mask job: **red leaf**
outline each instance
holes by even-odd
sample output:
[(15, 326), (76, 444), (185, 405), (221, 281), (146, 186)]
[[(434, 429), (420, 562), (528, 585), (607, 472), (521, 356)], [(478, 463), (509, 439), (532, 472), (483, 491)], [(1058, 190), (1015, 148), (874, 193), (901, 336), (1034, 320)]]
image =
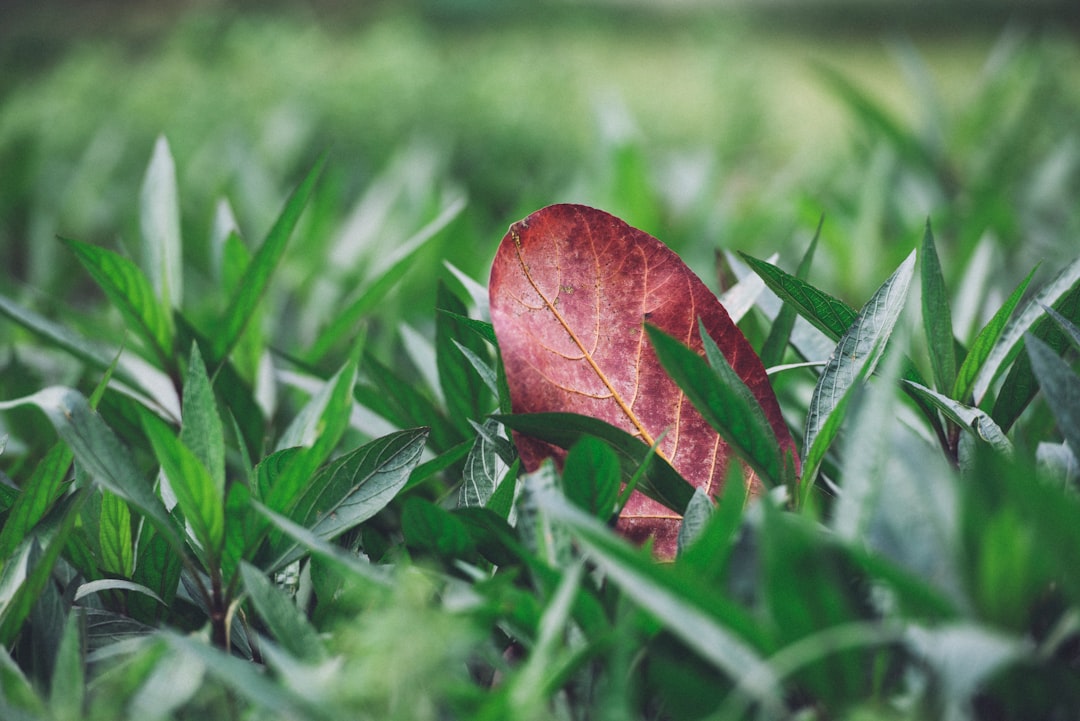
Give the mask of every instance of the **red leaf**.
[[(602, 419), (651, 443), (663, 433), (659, 451), (691, 483), (716, 496), (725, 478), (729, 454), (726, 444), (698, 413), (660, 365), (642, 327), (646, 320), (703, 354), (697, 323), (699, 316), (733, 368), (757, 397), (783, 449), (795, 448), (760, 359), (714, 295), (675, 253), (655, 238), (602, 211), (579, 205), (552, 205), (511, 226), (495, 255), (489, 284), (491, 315), (506, 371), (513, 413), (573, 412)], [(617, 523), (621, 533), (640, 543), (653, 536), (658, 557), (674, 556), (680, 515), (635, 491)], [(561, 458), (561, 450), (526, 436), (515, 437), (524, 468), (533, 471), (545, 457)], [(744, 470), (752, 493), (761, 492), (761, 483), (748, 468)]]

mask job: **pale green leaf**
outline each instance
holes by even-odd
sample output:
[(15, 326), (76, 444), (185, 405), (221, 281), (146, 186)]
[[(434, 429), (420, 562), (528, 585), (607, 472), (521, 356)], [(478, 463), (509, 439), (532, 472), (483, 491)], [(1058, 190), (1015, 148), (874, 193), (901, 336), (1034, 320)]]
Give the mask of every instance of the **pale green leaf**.
[(182, 256), (179, 205), (175, 164), (167, 141), (164, 136), (159, 136), (155, 144), (150, 162), (146, 171), (140, 193), (140, 227), (142, 239), (142, 259), (144, 269), (164, 308), (181, 307), (183, 289)]

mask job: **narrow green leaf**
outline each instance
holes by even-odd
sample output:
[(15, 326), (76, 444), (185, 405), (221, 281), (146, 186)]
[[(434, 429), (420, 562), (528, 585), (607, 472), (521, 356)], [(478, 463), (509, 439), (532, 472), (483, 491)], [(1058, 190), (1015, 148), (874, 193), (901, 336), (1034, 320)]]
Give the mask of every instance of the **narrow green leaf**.
[(953, 333), (950, 301), (929, 221), (927, 222), (920, 253), (922, 316), (936, 387), (943, 392), (953, 387), (956, 377), (955, 337)]
[(1023, 345), (1023, 336), (1046, 316), (1041, 306), (1059, 307), (1059, 303), (1067, 300), (1075, 291), (1080, 283), (1080, 257), (1059, 272), (1054, 279), (1039, 291), (1036, 295), (1012, 321), (1008, 323), (980, 365), (971, 386), (974, 399), (977, 405), (981, 406), (990, 386), (1000, 374), (1019, 354)]
[(240, 568), (246, 590), (259, 615), (266, 624), (273, 636), (284, 649), (298, 658), (307, 661), (315, 662), (325, 657), (325, 649), (315, 629), (292, 601), (270, 582), (261, 571), (247, 563), (241, 563)]
[[(760, 356), (764, 366), (770, 368), (782, 362), (798, 314), (791, 304), (785, 303), (775, 318), (765, 342), (762, 347)], [(795, 279), (806, 281), (824, 222), (824, 215), (822, 215), (811, 241), (805, 252), (795, 273)]]
[(960, 367), (950, 397), (962, 401), (967, 400), (972, 391), (976, 376), (979, 374), (1005, 328), (1006, 324), (1022, 297), (1034, 275), (1037, 267), (1032, 269), (1026, 277), (1018, 286), (979, 333), (971, 346)]
[(163, 368), (168, 368), (171, 362), (174, 331), (170, 315), (155, 294), (148, 280), (134, 263), (110, 250), (70, 239), (62, 239), (102, 289), (113, 306), (121, 313), (128, 327), (143, 343), (147, 351), (161, 363)]
[(965, 405), (931, 389), (910, 381), (905, 381), (906, 384), (935, 406), (958, 426), (972, 433), (976, 438), (987, 443), (1002, 453), (1011, 454), (1014, 448), (1003, 431), (991, 417), (990, 415), (978, 408)]
[(82, 395), (73, 389), (53, 385), (30, 396), (0, 403), (0, 410), (27, 404), (37, 405), (46, 415), (73, 452), (77, 462), (101, 485), (130, 503), (150, 520), (178, 551), (184, 547), (174, 524), (161, 501), (154, 493), (148, 480), (142, 476), (133, 464), (130, 452), (112, 430), (90, 406)]
[(263, 500), (270, 508), (287, 513), (310, 482), (313, 474), (329, 457), (347, 428), (352, 405), (357, 365), (355, 361), (349, 361), (313, 395), (293, 420), (277, 442), (278, 451), (294, 446), (301, 449), (286, 465), (282, 465), (273, 485), (265, 489)]
[(168, 479), (184, 517), (191, 526), (208, 570), (216, 568), (220, 560), (224, 541), (224, 490), (216, 484), (206, 467), (162, 420), (145, 411), (142, 415), (142, 427), (151, 442), (156, 457)]
[(140, 193), (140, 225), (142, 240), (142, 260), (145, 271), (164, 308), (181, 307), (183, 289), (182, 256), (179, 205), (175, 164), (167, 141), (164, 136), (159, 136), (155, 144), (149, 165), (146, 171)]
[(538, 413), (530, 414), (495, 415), (491, 417), (512, 429), (568, 450), (584, 436), (592, 435), (606, 442), (618, 454), (625, 481), (641, 470), (647, 457), (652, 457), (645, 467), (638, 490), (679, 513), (683, 512), (693, 495), (693, 487), (661, 457), (653, 455), (650, 448), (638, 438), (603, 421), (591, 417), (570, 413)]
[(128, 601), (134, 617), (153, 626), (167, 610), (171, 607), (177, 591), (182, 567), (182, 558), (153, 527), (147, 526), (142, 529), (138, 541), (137, 562), (131, 580), (150, 590), (152, 597), (144, 594), (133, 597)]
[(465, 304), (451, 292), (444, 282), (440, 281), (437, 288), (436, 307), (450, 312), (436, 314), (435, 325), (436, 360), (440, 385), (444, 394), (451, 422), (455, 424), (462, 433), (467, 433), (469, 429), (468, 420), (480, 420), (490, 409), (490, 400), (486, 393), (487, 387), (481, 375), (458, 349), (459, 344), (470, 350), (476, 356), (487, 352), (484, 342), (457, 322), (454, 316), (466, 315)]
[(424, 483), (443, 471), (463, 461), (468, 455), (471, 450), (474, 441), (466, 440), (433, 458), (417, 465), (410, 474), (409, 479), (402, 490), (404, 492)]
[(161, 604), (165, 603), (163, 599), (151, 589), (141, 584), (121, 579), (106, 578), (81, 584), (74, 594), (73, 600), (78, 601), (90, 595), (104, 591), (119, 590), (130, 591), (145, 595)]
[(86, 688), (85, 669), (86, 663), (83, 642), (82, 622), (80, 613), (72, 608), (65, 623), (50, 682), (49, 706), (55, 719), (76, 719), (83, 718), (85, 714), (85, 696)]
[(126, 577), (131, 575), (134, 564), (134, 553), (130, 511), (124, 500), (116, 495), (107, 491), (102, 491), (102, 495), (98, 527), (99, 533), (99, 544), (101, 552), (101, 570), (106, 573)]
[(1080, 378), (1064, 360), (1048, 345), (1031, 334), (1026, 334), (1025, 341), (1028, 355), (1046, 401), (1057, 422), (1059, 430), (1076, 458), (1080, 459)]
[(250, 321), (285, 250), (288, 240), (296, 226), (325, 163), (325, 155), (316, 164), (292, 194), (260, 247), (254, 255), (232, 297), (218, 333), (214, 334), (210, 365), (215, 366), (227, 356)]
[(506, 521), (511, 518), (516, 487), (516, 481), (520, 468), (520, 459), (515, 459), (498, 483), (485, 508), (491, 511)]
[(1055, 309), (1050, 307), (1044, 306), (1044, 310), (1050, 318), (1052, 318), (1062, 331), (1076, 350), (1080, 351), (1080, 327), (1079, 327)]
[(497, 374), (495, 368), (482, 358), (473, 350), (454, 339), (454, 345), (469, 362), (491, 394), (492, 397), (497, 397), (499, 392)]
[(64, 491), (64, 481), (71, 466), (73, 455), (67, 444), (62, 441), (56, 444), (39, 462), (30, 478), (24, 483), (22, 492), (17, 496), (0, 531), (0, 564), (4, 561), (57, 501)]
[(871, 374), (882, 354), (906, 300), (908, 287), (914, 272), (915, 256), (914, 251), (872, 296), (851, 326), (841, 338), (818, 380), (809, 407), (803, 446), (803, 501), (812, 486), (818, 463), (824, 456), (825, 449), (839, 429), (839, 419), (845, 411), (850, 390)]
[(459, 314), (440, 308), (438, 312), (451, 316), (459, 323), (465, 327), (469, 328), (473, 333), (486, 341), (493, 346), (497, 346), (497, 340), (495, 334), (493, 325), (488, 321), (479, 320), (462, 314)]
[(856, 319), (857, 312), (847, 304), (802, 280), (765, 261), (754, 258), (744, 253), (739, 253), (745, 262), (763, 279), (768, 287), (786, 303), (791, 304), (799, 314), (833, 340), (839, 339)]
[(216, 495), (222, 496), (224, 492), (225, 472), (225, 450), (223, 425), (217, 411), (215, 398), (197, 342), (191, 346), (191, 355), (183, 387), (183, 421), (180, 432), (180, 440), (205, 467), (214, 483)]
[(712, 428), (718, 432), (727, 444), (752, 466), (766, 485), (772, 487), (782, 483), (785, 476), (782, 468), (779, 444), (763, 410), (751, 391), (728, 364), (704, 328), (699, 329), (707, 352), (711, 343), (713, 352), (709, 358), (716, 364), (711, 368), (705, 359), (675, 339), (647, 323), (646, 329), (660, 363)]

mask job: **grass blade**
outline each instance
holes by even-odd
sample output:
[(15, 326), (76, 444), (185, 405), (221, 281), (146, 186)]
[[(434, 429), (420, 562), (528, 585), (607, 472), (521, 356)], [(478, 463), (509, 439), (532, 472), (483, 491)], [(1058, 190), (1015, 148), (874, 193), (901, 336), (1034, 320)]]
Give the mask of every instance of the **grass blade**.
[(325, 163), (325, 155), (315, 165), (292, 194), (259, 249), (253, 256), (232, 297), (218, 333), (214, 336), (212, 353), (208, 365), (215, 366), (226, 357), (247, 326), (285, 250), (288, 240), (296, 226)]

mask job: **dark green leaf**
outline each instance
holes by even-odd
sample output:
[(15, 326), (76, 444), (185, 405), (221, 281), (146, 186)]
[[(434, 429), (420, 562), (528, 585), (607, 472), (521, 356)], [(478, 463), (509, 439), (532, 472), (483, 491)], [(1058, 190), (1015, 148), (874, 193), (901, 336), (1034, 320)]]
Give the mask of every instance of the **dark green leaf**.
[(362, 366), (367, 377), (359, 382), (354, 389), (354, 396), (358, 403), (379, 415), (401, 429), (425, 426), (431, 428), (430, 444), (435, 452), (444, 452), (460, 443), (465, 438), (437, 407), (433, 401), (419, 389), (415, 383), (407, 381), (372, 355), (365, 354)]
[(285, 650), (300, 659), (314, 662), (322, 658), (325, 654), (322, 642), (314, 628), (292, 600), (287, 597), (267, 579), (261, 571), (247, 563), (241, 563), (240, 568), (245, 587), (257, 612), (266, 624), (273, 636)]
[(784, 301), (796, 309), (798, 313), (833, 340), (839, 339), (856, 319), (857, 312), (841, 300), (837, 299), (802, 280), (765, 261), (754, 258), (744, 253), (739, 253), (746, 263), (765, 281), (766, 285)]
[(310, 196), (325, 163), (325, 156), (319, 160), (292, 194), (259, 249), (255, 253), (231, 299), (219, 331), (213, 337), (213, 350), (209, 362), (214, 366), (224, 360), (250, 321), (284, 252), (288, 241)]
[(1023, 296), (1037, 268), (1033, 268), (979, 333), (961, 364), (950, 397), (964, 402), (971, 393), (975, 379), (979, 374), (1001, 335), (1009, 318)]
[(486, 344), (474, 334), (468, 331), (453, 317), (467, 314), (465, 306), (441, 280), (437, 288), (436, 307), (450, 312), (436, 314), (436, 358), (439, 380), (446, 402), (451, 421), (463, 435), (469, 432), (469, 420), (480, 420), (492, 409), (485, 381), (471, 363), (459, 350), (456, 344), (461, 344), (478, 357), (487, 352)]
[(145, 527), (139, 535), (137, 561), (131, 580), (149, 589), (161, 602), (142, 595), (132, 597), (129, 602), (137, 619), (153, 625), (164, 611), (172, 606), (178, 587), (182, 566), (182, 559), (169, 545), (153, 527)]
[(406, 543), (412, 547), (448, 559), (468, 557), (475, 552), (475, 545), (464, 523), (447, 511), (419, 497), (411, 496), (405, 502), (402, 512), (401, 524)]
[[(782, 362), (798, 313), (791, 304), (785, 303), (776, 317), (759, 354), (765, 367), (770, 368)], [(809, 269), (819, 240), (824, 220), (823, 215), (819, 220), (817, 228), (810, 243), (805, 252), (795, 273), (796, 279), (805, 281), (809, 273)]]
[(922, 317), (933, 370), (936, 388), (944, 393), (953, 387), (956, 379), (956, 357), (949, 295), (946, 287), (929, 220), (926, 226), (920, 253)]
[(590, 514), (606, 522), (615, 514), (621, 476), (618, 457), (608, 444), (593, 436), (585, 436), (572, 446), (566, 458), (562, 475), (562, 485), (564, 493), (568, 499)]
[(24, 539), (60, 497), (64, 489), (64, 481), (71, 466), (73, 455), (66, 443), (59, 442), (39, 461), (33, 473), (23, 486), (22, 492), (17, 496), (0, 531), (0, 562), (8, 558), (17, 545)]
[(770, 487), (782, 484), (787, 475), (782, 468), (781, 450), (775, 434), (754, 394), (735, 373), (704, 328), (700, 328), (702, 340), (713, 366), (692, 350), (653, 326), (646, 324), (646, 329), (661, 364), (713, 429), (756, 471), (763, 482)]
[(1064, 360), (1045, 343), (1031, 334), (1026, 334), (1025, 341), (1028, 355), (1035, 375), (1038, 380), (1047, 404), (1057, 421), (1058, 427), (1076, 458), (1080, 459), (1080, 378)]
[(86, 684), (85, 669), (86, 663), (83, 645), (83, 637), (81, 615), (73, 609), (68, 615), (63, 631), (50, 683), (49, 707), (56, 719), (76, 719), (84, 717)]
[[(986, 354), (985, 360), (979, 366), (971, 387), (975, 402), (981, 406), (990, 386), (1005, 368), (1016, 359), (1022, 349), (1024, 334), (1033, 329), (1035, 325), (1046, 318), (1041, 306), (1050, 306), (1061, 310), (1061, 304), (1069, 301), (1080, 284), (1080, 257), (1068, 266), (1061, 270), (1055, 278), (1038, 292), (1022, 311), (1005, 326), (997, 340)], [(1003, 428), (1010, 425), (1002, 422), (998, 419)]]
[(191, 450), (187, 448), (168, 426), (158, 418), (148, 413), (143, 413), (143, 428), (151, 442), (156, 456), (176, 496), (178, 505), (192, 528), (208, 570), (216, 568), (220, 561), (224, 540), (224, 489), (217, 485), (207, 469)]

